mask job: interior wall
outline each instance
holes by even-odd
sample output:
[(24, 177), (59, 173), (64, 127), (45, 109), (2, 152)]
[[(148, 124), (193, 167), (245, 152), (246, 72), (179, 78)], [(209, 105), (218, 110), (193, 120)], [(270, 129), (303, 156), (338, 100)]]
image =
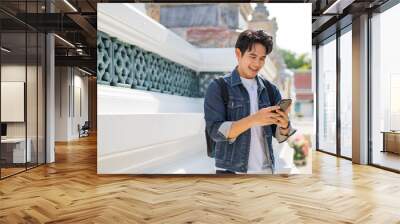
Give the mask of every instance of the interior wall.
[[(25, 65), (11, 64), (6, 64), (1, 67), (2, 70), (1, 75), (2, 73), (1, 81), (18, 81), (26, 83), (25, 79), (26, 69)], [(27, 69), (28, 78), (27, 95), (27, 107), (36, 108), (37, 97), (36, 90), (36, 82), (37, 82), (36, 78), (31, 77), (31, 73), (36, 75), (36, 66), (28, 66)], [(25, 137), (25, 122), (7, 122), (7, 137)], [(37, 121), (36, 113), (27, 113), (27, 122)], [(36, 133), (36, 123), (28, 125), (28, 133)], [(40, 107), (43, 105), (37, 105)], [(5, 107), (1, 109), (6, 109)]]
[(69, 90), (70, 78), (68, 70), (68, 67), (56, 67), (55, 70), (55, 141), (68, 141), (68, 125), (67, 120), (70, 115), (69, 108)]
[(55, 141), (68, 141), (79, 138), (78, 125), (82, 126), (88, 119), (88, 77), (83, 73), (77, 69), (72, 67), (56, 67), (55, 72), (56, 85), (55, 98), (55, 121), (56, 125), (55, 129)]
[(72, 123), (71, 127), (71, 132), (72, 138), (79, 138), (78, 125), (81, 126), (86, 122), (84, 121), (88, 121), (88, 77), (86, 76), (82, 76), (80, 72), (78, 70), (74, 69), (73, 94), (73, 102), (71, 106), (73, 106), (72, 111), (72, 117), (71, 121)]

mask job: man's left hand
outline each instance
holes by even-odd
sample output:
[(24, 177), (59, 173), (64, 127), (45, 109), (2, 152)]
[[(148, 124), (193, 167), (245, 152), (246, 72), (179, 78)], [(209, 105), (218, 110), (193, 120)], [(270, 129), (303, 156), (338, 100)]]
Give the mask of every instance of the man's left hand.
[(277, 125), (279, 128), (281, 134), (287, 136), (289, 133), (289, 118), (288, 114), (290, 110), (290, 106), (284, 111), (282, 111), (279, 109), (275, 111), (281, 116), (275, 119), (277, 119), (278, 120)]

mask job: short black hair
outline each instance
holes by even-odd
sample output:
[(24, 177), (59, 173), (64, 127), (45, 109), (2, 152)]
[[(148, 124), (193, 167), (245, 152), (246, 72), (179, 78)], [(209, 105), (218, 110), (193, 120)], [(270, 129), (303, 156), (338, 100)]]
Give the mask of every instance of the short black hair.
[(244, 54), (246, 50), (251, 50), (253, 46), (255, 43), (259, 43), (263, 45), (266, 49), (266, 55), (270, 54), (273, 48), (273, 37), (265, 32), (264, 30), (256, 30), (258, 31), (248, 29), (239, 34), (239, 36), (235, 45), (235, 48), (239, 48), (240, 52), (241, 51), (242, 55)]

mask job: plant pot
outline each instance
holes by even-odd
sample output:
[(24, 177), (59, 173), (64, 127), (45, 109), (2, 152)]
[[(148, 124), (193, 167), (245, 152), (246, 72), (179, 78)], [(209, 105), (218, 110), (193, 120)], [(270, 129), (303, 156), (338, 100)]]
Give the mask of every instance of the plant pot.
[(303, 159), (295, 160), (293, 161), (296, 166), (305, 166), (306, 164), (306, 159), (305, 158)]

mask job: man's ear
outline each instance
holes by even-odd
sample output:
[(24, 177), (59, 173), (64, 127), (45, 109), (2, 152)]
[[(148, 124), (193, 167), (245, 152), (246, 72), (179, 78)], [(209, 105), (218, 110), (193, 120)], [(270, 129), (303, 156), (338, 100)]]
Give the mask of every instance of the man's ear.
[(239, 48), (235, 48), (235, 54), (238, 61), (242, 56), (242, 54)]

